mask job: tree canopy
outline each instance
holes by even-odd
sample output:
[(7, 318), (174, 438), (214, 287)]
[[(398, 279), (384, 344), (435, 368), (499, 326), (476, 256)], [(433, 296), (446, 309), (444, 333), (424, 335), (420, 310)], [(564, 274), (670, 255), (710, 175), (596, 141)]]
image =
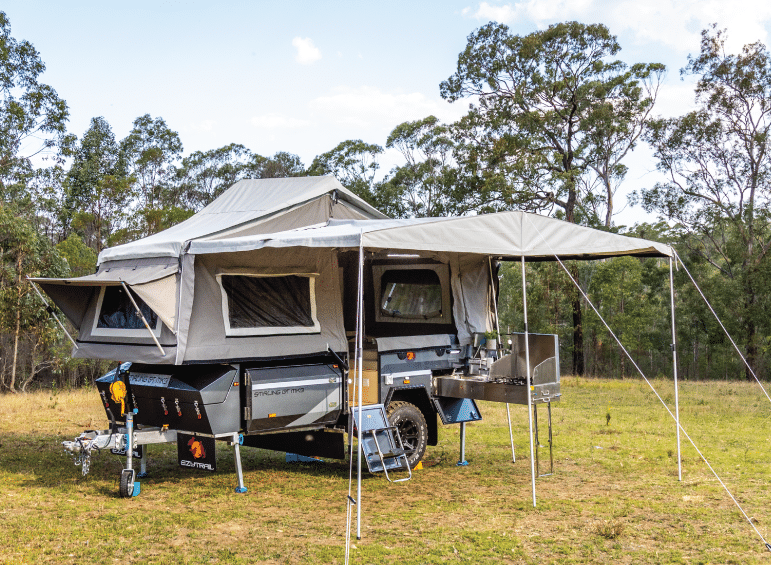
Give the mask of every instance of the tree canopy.
[[(520, 35), (495, 21), (472, 32), (448, 79), (438, 86), (445, 101), (470, 103), (464, 117), (447, 124), (432, 115), (395, 124), (384, 140), (335, 139), (306, 166), (292, 148), (273, 148), (264, 156), (237, 142), (185, 153), (181, 136), (163, 118), (148, 112), (136, 118), (124, 139), (117, 139), (105, 116), (96, 116), (80, 139), (67, 131), (68, 107), (52, 87), (39, 81), (46, 67), (32, 43), (12, 37), (8, 16), (0, 11), (0, 359), (0, 390), (23, 390), (42, 371), (50, 371), (59, 381), (77, 385), (101, 373), (103, 363), (69, 359), (69, 344), (25, 280), (26, 275), (77, 276), (93, 273), (99, 252), (106, 247), (150, 235), (192, 216), (238, 180), (332, 174), (346, 187), (391, 217), (439, 216), (525, 209), (592, 226), (673, 244), (713, 301), (714, 308), (743, 348), (755, 373), (767, 378), (771, 358), (771, 165), (768, 154), (771, 125), (771, 55), (761, 42), (749, 43), (737, 54), (726, 52), (726, 32), (715, 26), (703, 31), (699, 53), (688, 58), (682, 73), (696, 78), (696, 111), (668, 119), (654, 115), (665, 71), (659, 62), (623, 62), (619, 41), (605, 25), (566, 21)], [(569, 265), (569, 270), (633, 354), (653, 375), (671, 371), (666, 262), (624, 258)], [(531, 330), (559, 334), (574, 374), (626, 376), (631, 373), (603, 328), (559, 266), (547, 263), (528, 265)], [(740, 376), (744, 370), (708, 309), (680, 271), (674, 275), (679, 316), (677, 342), (690, 354), (681, 358), (681, 374), (688, 378)], [(661, 180), (636, 192), (637, 204), (661, 217), (657, 223), (628, 227), (614, 225), (616, 190), (628, 191), (627, 164), (630, 154), (643, 143), (652, 148)], [(503, 329), (521, 329), (521, 282), (518, 268), (504, 265), (501, 270), (499, 310)]]

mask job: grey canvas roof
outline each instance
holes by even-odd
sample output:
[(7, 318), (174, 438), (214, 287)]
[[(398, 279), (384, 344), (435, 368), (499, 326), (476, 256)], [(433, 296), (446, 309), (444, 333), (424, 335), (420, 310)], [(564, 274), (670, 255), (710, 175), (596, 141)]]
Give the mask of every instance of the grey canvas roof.
[(361, 241), (365, 248), (436, 252), (453, 252), (508, 257), (524, 257), (529, 260), (550, 260), (556, 256), (572, 259), (593, 259), (623, 255), (632, 255), (644, 257), (670, 257), (673, 253), (668, 245), (596, 230), (540, 215), (516, 211), (483, 215), (449, 218), (423, 218), (400, 220), (330, 220), (326, 226), (304, 228), (276, 233), (232, 238), (225, 241), (194, 241), (187, 252), (193, 254), (202, 254), (247, 251), (268, 247), (358, 247)]
[[(99, 264), (109, 261), (147, 257), (179, 257), (186, 242), (219, 234), (227, 238), (227, 232), (249, 232), (249, 226), (292, 211), (297, 212), (292, 225), (306, 225), (325, 221), (334, 215), (331, 208), (339, 202), (347, 211), (339, 217), (368, 219), (366, 218), (388, 218), (343, 186), (332, 176), (266, 179), (248, 179), (239, 181), (207, 206), (190, 218), (164, 231), (136, 241), (103, 250), (99, 256)], [(308, 204), (317, 201), (327, 207), (319, 213), (318, 206), (311, 210)], [(330, 204), (322, 201), (325, 197)]]

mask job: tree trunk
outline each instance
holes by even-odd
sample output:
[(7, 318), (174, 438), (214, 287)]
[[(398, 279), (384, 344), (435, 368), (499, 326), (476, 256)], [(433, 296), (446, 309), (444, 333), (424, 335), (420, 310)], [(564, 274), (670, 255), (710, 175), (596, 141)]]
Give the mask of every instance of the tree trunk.
[[(574, 288), (572, 300), (573, 343), (572, 370), (574, 375), (580, 376), (584, 375), (583, 331), (582, 326), (581, 294), (578, 288)], [(578, 273), (578, 267), (574, 264), (571, 268), (571, 275), (578, 285), (579, 284)]]
[(17, 266), (18, 270), (17, 283), (17, 300), (16, 315), (14, 337), (13, 356), (11, 373), (11, 377), (9, 385), (9, 389), (13, 392), (15, 392), (15, 385), (17, 365), (18, 349), (18, 344), (20, 335), (21, 319), (21, 300), (23, 292), (22, 290), (21, 271), (23, 254), (20, 253), (18, 259)]
[[(758, 352), (757, 339), (757, 327), (754, 317), (755, 313), (754, 311), (757, 306), (757, 295), (750, 280), (749, 279), (745, 285), (745, 304), (746, 336), (746, 346), (745, 355), (747, 362), (745, 366), (745, 379), (751, 382), (755, 380), (753, 373), (756, 369)], [(752, 273), (747, 273), (748, 278), (752, 276)]]

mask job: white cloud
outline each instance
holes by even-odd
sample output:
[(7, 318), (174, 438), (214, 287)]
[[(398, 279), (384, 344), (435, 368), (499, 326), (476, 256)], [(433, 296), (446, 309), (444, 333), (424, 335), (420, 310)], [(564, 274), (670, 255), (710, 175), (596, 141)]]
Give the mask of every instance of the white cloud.
[(494, 5), (487, 2), (481, 2), (477, 10), (473, 14), (470, 10), (464, 14), (480, 20), (494, 20), (502, 23), (513, 24), (523, 20), (531, 21), (541, 28), (547, 27), (551, 23), (575, 18), (578, 14), (584, 14), (594, 4), (594, 0), (529, 0), (521, 2), (516, 2), (512, 4)]
[(305, 65), (309, 65), (320, 59), (322, 56), (320, 50), (315, 46), (310, 38), (295, 37), (292, 41), (292, 45), (296, 48), (297, 52), (295, 58), (298, 63)]
[(213, 130), (217, 122), (213, 120), (208, 119), (204, 120), (193, 126), (193, 129), (195, 129), (206, 132), (209, 132)]
[(464, 16), (484, 21), (492, 20), (512, 25), (533, 24), (538, 28), (542, 29), (555, 22), (575, 20), (587, 23), (602, 22), (615, 34), (629, 33), (637, 44), (656, 43), (683, 53), (698, 51), (701, 30), (716, 21), (720, 28), (727, 28), (729, 37), (727, 47), (730, 52), (737, 52), (743, 44), (760, 40), (768, 44), (768, 25), (771, 20), (771, 4), (766, 0), (742, 0), (738, 2), (727, 2), (723, 0), (660, 0), (654, 1), (626, 0), (524, 0), (506, 4), (496, 4), (481, 2), (476, 9), (467, 9), (462, 12)]
[(677, 49), (678, 51), (696, 53), (699, 48), (701, 30), (713, 23), (717, 22), (719, 28), (728, 28), (727, 51), (738, 52), (744, 44), (760, 40), (768, 42), (766, 25), (771, 19), (771, 3), (752, 0), (735, 3), (721, 1), (671, 0), (650, 6), (629, 0), (625, 0), (613, 6), (608, 6), (609, 26), (615, 33), (627, 31), (634, 35), (636, 41), (641, 44), (652, 42), (658, 43)]
[(695, 100), (695, 79), (689, 78), (684, 81), (676, 80), (677, 81), (670, 80), (665, 85), (660, 88), (654, 109), (652, 114), (666, 117), (672, 117), (681, 116), (697, 108)]
[(268, 129), (289, 128), (301, 128), (310, 125), (310, 122), (302, 119), (287, 117), (274, 113), (270, 113), (264, 115), (252, 117), (251, 122), (255, 127)]
[(434, 115), (446, 122), (454, 121), (467, 112), (467, 105), (462, 103), (450, 104), (438, 98), (431, 99), (421, 93), (385, 92), (375, 87), (365, 86), (354, 88), (342, 86), (336, 88), (328, 95), (315, 98), (309, 105), (311, 110), (334, 123), (367, 128), (378, 128), (389, 132), (395, 126), (405, 121), (421, 119), (430, 115)]

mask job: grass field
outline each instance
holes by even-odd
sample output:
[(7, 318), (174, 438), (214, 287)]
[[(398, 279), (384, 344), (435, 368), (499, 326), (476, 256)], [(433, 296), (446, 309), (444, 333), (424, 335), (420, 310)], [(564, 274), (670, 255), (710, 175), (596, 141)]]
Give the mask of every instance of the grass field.
[[(391, 485), (381, 476), (364, 475), (362, 540), (352, 542), (351, 563), (768, 563), (771, 555), (692, 448), (683, 442), (683, 481), (678, 483), (674, 424), (644, 382), (569, 378), (563, 378), (563, 400), (553, 406), (555, 475), (537, 480), (538, 508), (532, 508), (526, 408), (512, 407), (517, 462), (511, 463), (505, 405), (481, 404), (484, 421), (467, 427), (467, 467), (457, 467), (459, 426), (441, 428), (438, 447), (430, 447), (423, 465), (410, 482)], [(348, 466), (343, 461), (305, 465), (285, 463), (283, 454), (245, 448), (242, 452), (248, 494), (237, 495), (232, 449), (218, 442), (218, 473), (203, 474), (177, 467), (175, 446), (150, 446), (148, 478), (142, 481), (142, 495), (131, 500), (117, 497), (121, 458), (107, 454), (95, 456), (90, 474), (85, 479), (59, 445), (85, 429), (108, 427), (97, 393), (95, 389), (0, 396), (0, 563), (339, 563), (343, 562)], [(682, 423), (765, 536), (771, 527), (770, 405), (756, 384), (714, 382), (681, 384)], [(673, 406), (674, 392), (670, 382), (653, 381), (665, 400)], [(545, 410), (541, 410), (542, 438), (545, 430)]]

